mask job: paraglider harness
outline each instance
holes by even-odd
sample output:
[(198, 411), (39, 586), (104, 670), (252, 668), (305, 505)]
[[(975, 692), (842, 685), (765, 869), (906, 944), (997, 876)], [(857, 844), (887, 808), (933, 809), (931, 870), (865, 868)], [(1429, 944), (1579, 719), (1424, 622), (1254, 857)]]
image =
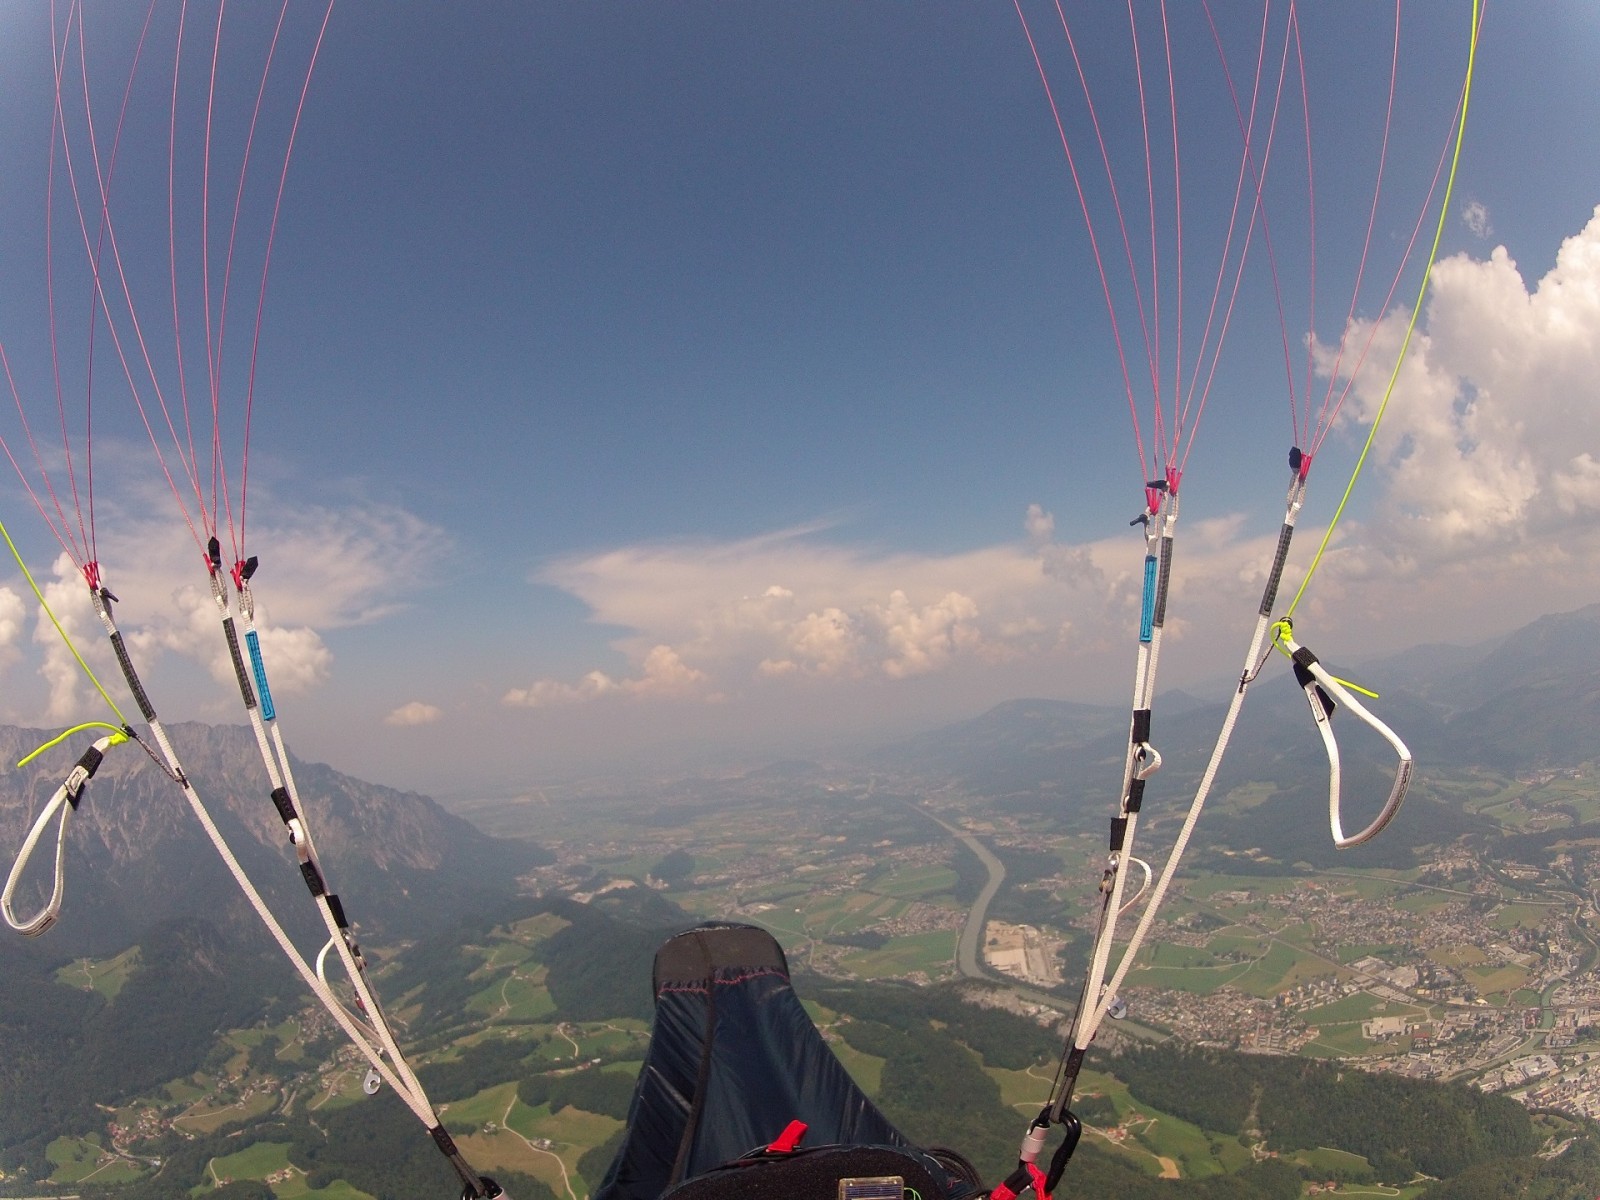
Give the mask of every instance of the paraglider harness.
[(666, 940), (656, 954), (653, 975), (656, 1020), (635, 1088), (621, 1147), (593, 1200), (899, 1200), (912, 1193), (924, 1200), (975, 1200), (986, 1193), (973, 1166), (953, 1150), (914, 1146), (858, 1087), (824, 1040), (793, 990), (784, 953), (767, 931), (750, 925), (710, 922)]

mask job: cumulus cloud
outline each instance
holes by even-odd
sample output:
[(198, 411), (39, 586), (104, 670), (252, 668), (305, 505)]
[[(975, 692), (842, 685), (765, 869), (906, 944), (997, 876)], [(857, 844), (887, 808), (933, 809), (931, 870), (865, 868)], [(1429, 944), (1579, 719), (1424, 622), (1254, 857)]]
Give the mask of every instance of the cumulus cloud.
[[(448, 543), (441, 531), (399, 508), (357, 500), (343, 509), (263, 500), (275, 519), (252, 530), (264, 560), (255, 578), (255, 623), (274, 693), (294, 695), (327, 680), (334, 660), (324, 636), (328, 630), (370, 623), (394, 611), (406, 586), (430, 575)], [(232, 687), (235, 672), (220, 627), (220, 615), (194, 546), (170, 521), (150, 515), (168, 512), (171, 500), (134, 488), (118, 493), (116, 473), (110, 471), (96, 494), (103, 578), (122, 599), (114, 611), (136, 665), (144, 673), (168, 653), (198, 664), (220, 683)], [(118, 676), (81, 575), (64, 553), (42, 585), (45, 597), (73, 641), (103, 680)], [(42, 611), (33, 629), (47, 694), (45, 718), (55, 722), (76, 716), (87, 699), (87, 679)], [(6, 631), (19, 600), (9, 591), (0, 594), (0, 666), (15, 638)]]
[(638, 676), (617, 680), (600, 671), (592, 671), (575, 684), (552, 680), (540, 680), (526, 688), (509, 690), (501, 699), (504, 704), (514, 707), (544, 707), (570, 704), (610, 695), (633, 696), (678, 696), (692, 693), (707, 679), (705, 673), (685, 664), (676, 651), (666, 645), (656, 645), (644, 656)]
[[(1397, 383), (1354, 516), (1347, 515), (1315, 585), (1298, 611), (1320, 639), (1342, 630), (1366, 652), (1438, 638), (1482, 638), (1543, 613), (1590, 602), (1600, 590), (1600, 273), (1600, 216), (1562, 246), (1551, 271), (1530, 284), (1503, 247), (1480, 259), (1462, 254), (1438, 263), (1423, 319)], [(1106, 696), (1139, 611), (1143, 541), (1123, 528), (1088, 542), (1062, 538), (1053, 514), (1039, 504), (1028, 506), (1015, 539), (943, 556), (842, 545), (831, 529), (816, 525), (735, 541), (692, 540), (620, 547), (552, 562), (534, 577), (585, 602), (596, 624), (623, 629), (613, 648), (632, 666), (625, 674), (596, 670), (578, 681), (542, 680), (505, 694), (506, 704), (533, 706), (628, 696), (737, 695), (749, 689), (908, 680), (962, 670), (1057, 668), (1032, 677), (1094, 682)], [(1197, 674), (1236, 670), (1276, 543), (1277, 479), (1262, 481), (1274, 500), (1252, 514), (1184, 512), (1166, 626), (1168, 641)], [(1352, 329), (1351, 345), (1374, 337), (1341, 418), (1351, 451), (1376, 413), (1410, 314), (1398, 310)], [(1324, 478), (1304, 514), (1281, 594), (1291, 595), (1334, 500)], [(1316, 347), (1321, 371), (1350, 370), (1331, 347)]]
[[(1458, 602), (1449, 594), (1468, 580), (1483, 597), (1540, 593), (1547, 609), (1594, 596), (1600, 552), (1594, 519), (1600, 508), (1600, 223), (1600, 207), (1585, 228), (1562, 244), (1552, 269), (1530, 286), (1505, 247), (1497, 247), (1485, 261), (1459, 254), (1436, 265), (1422, 331), (1416, 337), (1376, 441), (1382, 490), (1377, 510), (1341, 550), (1343, 574), (1350, 579), (1403, 578), (1423, 582), (1428, 599), (1447, 607)], [(1358, 374), (1346, 414), (1365, 424), (1376, 414), (1388, 377), (1376, 366)], [(1395, 311), (1379, 321), (1370, 363), (1392, 362), (1402, 337), (1407, 314)]]
[[(1495, 249), (1485, 262), (1458, 255), (1436, 265), (1424, 331), (1415, 340), (1376, 443), (1386, 468), (1387, 538), (1394, 549), (1431, 561), (1476, 556), (1489, 547), (1517, 543), (1592, 516), (1600, 506), (1600, 475), (1592, 452), (1600, 441), (1600, 228), (1600, 208), (1586, 228), (1562, 245), (1554, 267), (1531, 290), (1504, 246)], [(1352, 396), (1354, 415), (1365, 423), (1376, 413), (1386, 379), (1376, 370), (1358, 376)], [(1374, 359), (1391, 361), (1403, 333), (1405, 313), (1386, 316), (1377, 330)]]
[(1493, 232), (1487, 207), (1478, 200), (1469, 200), (1463, 206), (1461, 214), (1462, 222), (1475, 237), (1482, 239), (1492, 236)]
[[(1137, 606), (1143, 542), (1127, 535), (1069, 547), (1055, 541), (1053, 515), (1035, 504), (1022, 517), (1024, 539), (946, 556), (878, 552), (839, 545), (815, 525), (732, 542), (695, 541), (627, 547), (553, 563), (536, 577), (584, 600), (596, 622), (630, 630), (615, 647), (637, 666), (638, 676), (620, 679), (597, 669), (576, 682), (546, 679), (506, 693), (505, 704), (532, 706), (567, 704), (622, 695), (720, 695), (762, 680), (903, 680), (969, 665), (979, 666), (1056, 653), (1066, 644), (1100, 649)], [(1229, 560), (1223, 575), (1238, 575), (1238, 564)], [(693, 677), (665, 670), (668, 663)]]
[(61, 634), (65, 635), (104, 682), (116, 683), (116, 670), (82, 576), (70, 558), (63, 552), (52, 565), (52, 578), (41, 581), (41, 593), (56, 618), (54, 625), (42, 610), (37, 611), (32, 640), (43, 650), (39, 673), (47, 685), (46, 721), (60, 723), (76, 718), (89, 698), (91, 685)]
[(10, 588), (0, 587), (0, 668), (6, 667), (15, 662), (19, 655), (18, 646), (26, 620), (27, 608), (19, 594)]
[(393, 710), (384, 717), (384, 724), (395, 727), (412, 727), (435, 723), (444, 715), (442, 709), (434, 705), (419, 701), (411, 701)]

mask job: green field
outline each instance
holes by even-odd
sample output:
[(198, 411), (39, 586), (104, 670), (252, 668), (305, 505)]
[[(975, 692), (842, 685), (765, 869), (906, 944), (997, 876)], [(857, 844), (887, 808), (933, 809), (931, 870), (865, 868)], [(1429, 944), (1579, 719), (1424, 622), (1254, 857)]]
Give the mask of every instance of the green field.
[(375, 1200), (370, 1194), (363, 1192), (342, 1180), (336, 1180), (323, 1189), (310, 1189), (303, 1175), (296, 1174), (285, 1180), (271, 1185), (274, 1194), (281, 1200)]
[(857, 1050), (846, 1041), (838, 1040), (829, 1042), (829, 1047), (857, 1084), (870, 1096), (876, 1096), (880, 1090), (882, 1073), (886, 1060)]
[(1532, 903), (1512, 903), (1504, 906), (1495, 914), (1492, 923), (1496, 929), (1507, 931), (1520, 927), (1531, 929), (1540, 928), (1549, 922), (1552, 905)]
[(1371, 1167), (1366, 1158), (1350, 1152), (1328, 1147), (1318, 1147), (1311, 1149), (1297, 1151), (1287, 1157), (1305, 1166), (1313, 1173), (1313, 1179), (1319, 1175), (1329, 1178), (1341, 1175), (1355, 1180), (1371, 1173)]
[(116, 997), (139, 962), (139, 949), (136, 945), (112, 958), (103, 960), (79, 959), (55, 972), (57, 981), (66, 985), (98, 991), (108, 1002)]
[(1036, 1115), (1049, 1097), (1052, 1081), (1050, 1077), (1029, 1072), (992, 1067), (985, 1067), (985, 1072), (999, 1085), (1003, 1102), (1030, 1116)]
[(226, 1124), (263, 1116), (276, 1109), (281, 1098), (276, 1091), (256, 1093), (245, 1100), (218, 1104), (198, 1103), (173, 1119), (173, 1126), (192, 1133), (211, 1133)]
[(482, 1014), (492, 1021), (518, 1021), (535, 1020), (555, 1013), (556, 1006), (543, 982), (547, 973), (545, 967), (536, 965), (531, 967), (514, 966), (508, 974), (492, 983), (468, 1000), (467, 1011)]
[(485, 1090), (467, 1099), (440, 1106), (440, 1114), (452, 1128), (480, 1127), (492, 1123), (499, 1124), (504, 1122), (508, 1111), (516, 1102), (516, 1082), (508, 1082)]
[(1355, 1023), (1377, 1016), (1421, 1011), (1387, 1001), (1366, 992), (1356, 992), (1325, 1005), (1306, 1010), (1299, 1015), (1309, 1025), (1325, 1026)]
[(289, 1144), (278, 1142), (257, 1142), (234, 1154), (213, 1159), (210, 1165), (211, 1174), (219, 1184), (232, 1180), (264, 1180), (270, 1175), (291, 1167), (288, 1156)]
[(845, 969), (867, 978), (895, 978), (921, 972), (933, 977), (947, 972), (953, 967), (958, 937), (957, 930), (941, 930), (893, 938), (881, 949), (854, 952), (841, 958), (841, 964)]
[(1463, 975), (1482, 996), (1509, 995), (1523, 987), (1531, 973), (1526, 969), (1518, 966), (1497, 964), (1492, 966), (1470, 967), (1463, 970)]
[(899, 868), (871, 880), (865, 885), (866, 889), (884, 895), (905, 898), (924, 898), (950, 892), (957, 882), (958, 876), (954, 870), (941, 864), (933, 864)]

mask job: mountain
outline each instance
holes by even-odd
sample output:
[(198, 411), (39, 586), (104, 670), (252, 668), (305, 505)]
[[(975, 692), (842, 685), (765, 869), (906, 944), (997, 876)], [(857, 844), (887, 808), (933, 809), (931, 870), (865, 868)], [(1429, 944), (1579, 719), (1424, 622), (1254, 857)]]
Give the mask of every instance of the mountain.
[(1129, 720), (1126, 710), (1059, 700), (1027, 699), (1004, 702), (975, 718), (930, 731), (874, 752), (866, 760), (866, 765), (883, 770), (946, 774), (975, 789), (996, 796), (1019, 791), (1033, 791), (1080, 765), (1086, 749), (1099, 746), (1119, 734), (1124, 743)]
[[(1274, 859), (1328, 865), (1336, 853), (1346, 865), (1407, 865), (1419, 845), (1438, 844), (1483, 827), (1481, 822), (1429, 796), (1428, 781), (1443, 771), (1487, 770), (1513, 776), (1544, 770), (1574, 770), (1600, 757), (1600, 603), (1569, 613), (1546, 616), (1507, 636), (1474, 646), (1426, 646), (1354, 667), (1329, 663), (1382, 694), (1370, 707), (1405, 739), (1418, 765), (1417, 785), (1386, 836), (1355, 852), (1334, 852), (1326, 829), (1327, 765), (1303, 694), (1287, 671), (1270, 666), (1251, 691), (1213, 790), (1207, 842), (1236, 850), (1255, 849)], [(1127, 746), (1127, 710), (1048, 700), (1019, 700), (1000, 705), (975, 718), (937, 729), (879, 751), (869, 765), (905, 773), (934, 786), (952, 782), (1015, 811), (1047, 813), (1067, 829), (1101, 830), (1112, 808)], [(1153, 739), (1165, 765), (1150, 781), (1145, 813), (1156, 818), (1186, 806), (1207, 762), (1225, 712), (1227, 695), (1205, 704), (1183, 693), (1161, 693), (1154, 706)], [(1348, 830), (1386, 794), (1396, 765), (1387, 745), (1347, 713), (1337, 713)], [(1253, 791), (1249, 809), (1228, 812), (1225, 796)]]
[[(70, 826), (66, 860), (67, 890), (60, 923), (42, 942), (63, 957), (116, 952), (138, 940), (144, 930), (167, 919), (196, 914), (232, 927), (253, 922), (237, 889), (176, 786), (138, 745), (115, 746), (86, 790)], [(517, 875), (550, 859), (548, 853), (530, 842), (490, 838), (424, 796), (363, 782), (330, 767), (290, 760), (330, 889), (340, 894), (348, 914), (365, 937), (408, 938), (442, 927), (486, 899), (511, 892)], [(197, 791), (238, 858), (292, 934), (304, 932), (314, 947), (324, 936), (277, 815), (253, 735), (247, 727), (178, 724), (168, 731)], [(36, 814), (94, 734), (85, 733), (21, 769), (0, 775), (0, 849), (7, 866)], [(0, 726), (0, 759), (15, 762), (53, 735), (48, 732)], [(36, 852), (29, 876), (38, 888), (49, 884), (54, 828)], [(31, 911), (35, 902), (25, 888), (16, 907)]]

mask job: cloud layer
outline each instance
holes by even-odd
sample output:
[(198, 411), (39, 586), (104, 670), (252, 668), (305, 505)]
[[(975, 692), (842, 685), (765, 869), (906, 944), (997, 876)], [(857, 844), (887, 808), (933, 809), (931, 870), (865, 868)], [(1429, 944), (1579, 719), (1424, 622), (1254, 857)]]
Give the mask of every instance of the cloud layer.
[[(393, 506), (359, 502), (342, 509), (275, 504), (276, 524), (259, 529), (259, 544), (271, 550), (255, 580), (255, 621), (275, 694), (294, 695), (328, 679), (334, 659), (324, 637), (331, 630), (369, 623), (392, 613), (402, 584), (429, 575), (448, 542), (440, 530)], [(142, 673), (168, 653), (201, 666), (217, 683), (233, 688), (234, 671), (220, 625), (220, 615), (193, 544), (175, 536), (171, 522), (127, 518), (128, 511), (164, 512), (147, 498), (106, 495), (100, 525), (100, 544), (109, 550), (102, 564), (106, 584), (127, 601), (113, 606), (133, 658)], [(13, 587), (0, 589), (0, 668), (15, 668), (21, 624), (30, 616), (46, 694), (43, 709), (17, 714), (17, 719), (63, 722), (79, 718), (91, 701), (91, 686), (68, 648), (37, 604)], [(121, 693), (119, 673), (80, 573), (67, 554), (60, 554), (40, 585), (57, 620), (103, 683)]]
[[(1600, 240), (1599, 208), (1593, 221), (1562, 245), (1554, 267), (1531, 288), (1503, 246), (1481, 261), (1462, 254), (1437, 264), (1423, 324), (1397, 381), (1363, 491), (1372, 501), (1362, 520), (1347, 518), (1302, 611), (1372, 649), (1446, 637), (1481, 638), (1544, 612), (1588, 602), (1600, 588)], [(1078, 544), (1057, 542), (1052, 515), (1036, 504), (1023, 516), (1023, 539), (944, 557), (877, 551), (829, 542), (825, 527), (797, 529), (746, 540), (630, 546), (554, 562), (534, 578), (583, 600), (596, 622), (629, 631), (613, 645), (634, 671), (619, 678), (598, 670), (575, 683), (544, 678), (505, 693), (505, 704), (534, 706), (611, 698), (736, 695), (760, 681), (903, 679), (969, 665), (997, 666), (1050, 659), (1069, 669), (1120, 642), (1138, 602), (1140, 548), (1125, 537)], [(1239, 514), (1184, 524), (1168, 634), (1248, 627), (1239, 607), (1256, 601), (1274, 538), (1251, 531), (1262, 524)], [(1342, 418), (1352, 444), (1376, 414), (1410, 314), (1396, 311), (1352, 330), (1352, 345), (1375, 336)], [(1322, 531), (1302, 523), (1297, 558)], [(1466, 217), (1476, 231), (1490, 229), (1481, 206)], [(1229, 664), (1220, 652), (1196, 663), (1212, 671)]]

